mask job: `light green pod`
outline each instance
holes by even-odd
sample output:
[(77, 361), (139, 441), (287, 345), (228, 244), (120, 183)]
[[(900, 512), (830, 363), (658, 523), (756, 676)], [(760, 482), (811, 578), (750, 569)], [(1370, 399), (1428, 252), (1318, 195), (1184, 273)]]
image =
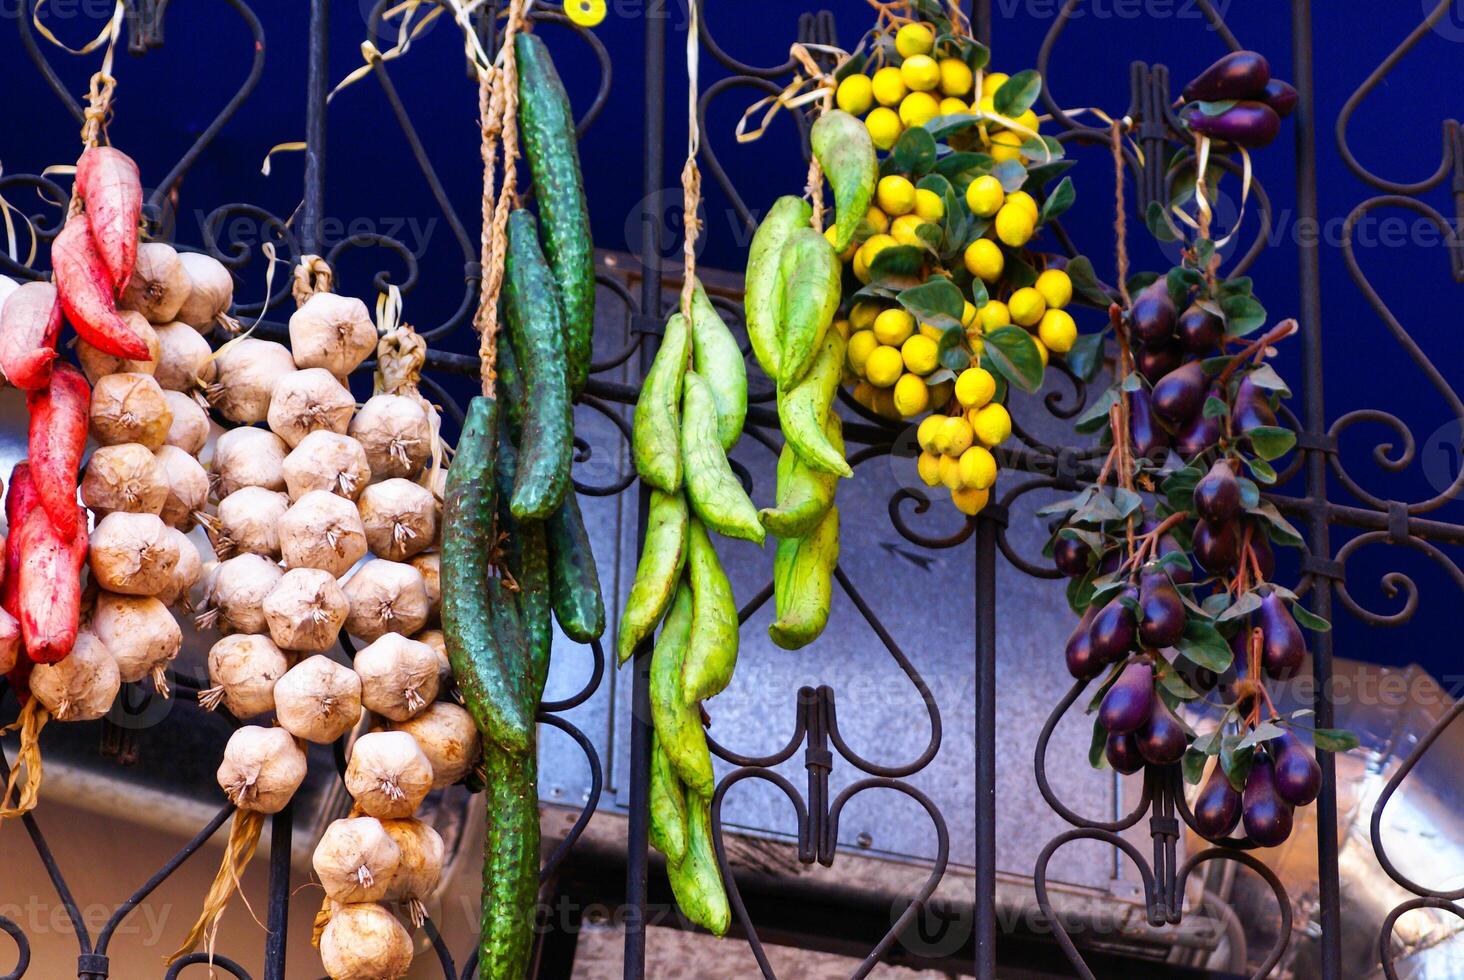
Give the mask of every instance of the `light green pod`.
[(653, 651), (649, 684), (653, 726), (661, 746), (675, 770), (679, 781), (695, 792), (709, 797), (715, 787), (710, 753), (698, 706), (685, 700), (683, 686), (684, 667), (693, 627), (693, 593), (684, 581), (679, 587)]
[(814, 470), (849, 477), (854, 475), (841, 450), (831, 443), (825, 433), (825, 426), (841, 376), (845, 351), (845, 341), (837, 330), (827, 330), (822, 347), (810, 370), (796, 386), (778, 391), (778, 408), (781, 427), (786, 441), (806, 464)]
[(681, 452), (687, 492), (697, 516), (710, 527), (724, 535), (763, 543), (765, 534), (756, 509), (732, 469), (718, 438), (716, 405), (710, 387), (696, 372), (688, 371), (685, 376), (681, 436)]
[(821, 115), (813, 124), (810, 134), (811, 148), (833, 190), (835, 202), (834, 251), (841, 254), (849, 245), (874, 196), (878, 174), (875, 148), (866, 124), (843, 110), (834, 110)]
[(633, 461), (640, 478), (650, 485), (668, 493), (674, 493), (680, 489), (682, 480), (681, 461), (679, 446), (681, 391), (687, 360), (688, 331), (683, 317), (677, 312), (668, 319), (660, 348), (646, 376), (634, 410), (632, 449)]
[(780, 345), (778, 385), (784, 388), (793, 386), (804, 376), (817, 353), (840, 302), (842, 268), (837, 254), (824, 235), (809, 228), (795, 230), (785, 245), (779, 266), (784, 293), (778, 331)]
[(741, 436), (747, 408), (747, 389), (746, 366), (737, 341), (706, 294), (698, 280), (694, 287), (691, 309), (691, 331), (693, 339), (693, 365), (696, 372), (709, 386), (717, 408), (719, 441), (724, 450), (731, 450)]
[(617, 648), (619, 662), (624, 663), (632, 656), (637, 646), (651, 633), (671, 603), (687, 557), (689, 513), (685, 499), (681, 493), (668, 494), (653, 489), (650, 495), (646, 535), (641, 556), (618, 627)]
[(684, 789), (673, 767), (660, 744), (660, 736), (657, 732), (653, 737), (649, 789), (650, 843), (667, 857), (669, 863), (680, 863), (686, 854), (688, 830), (688, 816)]
[(712, 839), (709, 800), (692, 795), (688, 799), (688, 829), (686, 854), (681, 862), (668, 865), (668, 877), (679, 908), (689, 919), (717, 936), (724, 936), (730, 924), (731, 914)]
[(744, 308), (749, 337), (754, 354), (767, 376), (774, 380), (779, 379), (779, 355), (778, 328), (782, 303), (781, 280), (778, 273), (781, 252), (788, 237), (795, 229), (808, 226), (812, 213), (811, 205), (799, 197), (783, 196), (776, 201), (758, 228), (751, 242), (745, 276)]
[(692, 593), (692, 626), (682, 677), (682, 696), (688, 705), (714, 696), (726, 688), (733, 675), (739, 646), (738, 611), (731, 587), (705, 528), (693, 519), (689, 535), (687, 567)]
[(776, 618), (769, 628), (769, 635), (778, 646), (789, 650), (798, 649), (817, 639), (827, 624), (832, 595), (832, 575), (838, 559), (839, 545), (839, 526), (838, 507), (833, 506), (807, 537), (780, 539), (775, 556), (773, 580)]
[[(776, 507), (759, 510), (759, 518), (768, 532), (781, 539), (802, 537), (814, 528), (833, 504), (838, 481), (837, 475), (816, 470), (808, 466), (789, 444), (785, 443), (779, 457), (776, 480), (777, 491)], [(828, 443), (841, 453), (844, 449), (841, 420), (837, 413), (829, 411), (824, 428)]]

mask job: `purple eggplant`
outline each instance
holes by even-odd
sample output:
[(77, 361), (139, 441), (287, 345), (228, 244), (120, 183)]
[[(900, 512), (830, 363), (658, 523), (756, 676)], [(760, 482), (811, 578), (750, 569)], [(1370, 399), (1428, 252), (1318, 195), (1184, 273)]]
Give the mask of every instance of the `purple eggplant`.
[(1234, 789), (1222, 767), (1216, 764), (1197, 798), (1193, 810), (1194, 822), (1197, 830), (1203, 835), (1211, 839), (1225, 838), (1235, 829), (1241, 814), (1241, 794)]
[(1173, 426), (1183, 425), (1200, 413), (1207, 393), (1206, 378), (1200, 362), (1195, 361), (1182, 365), (1165, 375), (1154, 387), (1151, 400), (1154, 414), (1161, 420)]
[(1273, 108), (1281, 119), (1285, 119), (1294, 111), (1299, 99), (1298, 91), (1290, 84), (1282, 80), (1273, 78), (1266, 85), (1259, 99)]
[(1183, 601), (1168, 577), (1161, 572), (1147, 573), (1142, 577), (1139, 596), (1140, 612), (1139, 637), (1146, 646), (1161, 649), (1171, 646), (1179, 640), (1183, 633), (1186, 619)]
[(1152, 700), (1150, 716), (1135, 734), (1138, 751), (1145, 761), (1155, 765), (1169, 765), (1177, 762), (1184, 756), (1188, 743), (1186, 731), (1162, 698), (1155, 696)]
[(1084, 612), (1078, 624), (1070, 635), (1065, 648), (1065, 662), (1070, 674), (1076, 679), (1085, 679), (1096, 675), (1105, 665), (1093, 655), (1090, 630), (1099, 607), (1090, 605)]
[(1208, 472), (1197, 484), (1194, 491), (1194, 505), (1199, 516), (1212, 524), (1227, 524), (1238, 516), (1241, 510), (1241, 496), (1240, 485), (1228, 460), (1220, 459), (1215, 461)]
[(1306, 650), (1305, 642), (1300, 630), (1281, 597), (1274, 592), (1270, 592), (1262, 598), (1257, 614), (1263, 637), (1262, 664), (1267, 674), (1277, 679), (1286, 679), (1295, 675), (1303, 661)]
[(1155, 696), (1153, 686), (1153, 670), (1151, 664), (1141, 659), (1126, 666), (1104, 696), (1099, 708), (1098, 721), (1112, 734), (1127, 734), (1137, 731), (1150, 717)]
[(1186, 107), (1180, 116), (1192, 132), (1216, 140), (1248, 148), (1264, 147), (1274, 140), (1280, 129), (1280, 117), (1275, 110), (1265, 103), (1256, 101), (1241, 101), (1217, 115), (1208, 115), (1195, 107)]
[(1179, 342), (1189, 353), (1203, 355), (1213, 352), (1219, 345), (1224, 335), (1224, 323), (1222, 319), (1197, 303), (1187, 308), (1179, 318), (1176, 329)]
[(1183, 351), (1176, 343), (1157, 348), (1139, 347), (1134, 356), (1136, 369), (1141, 376), (1152, 385), (1180, 366), (1183, 361)]
[(1218, 575), (1227, 573), (1236, 567), (1239, 557), (1239, 536), (1234, 523), (1213, 525), (1202, 519), (1196, 522), (1193, 534), (1193, 553), (1195, 558), (1207, 572)]
[(1284, 843), (1291, 833), (1293, 818), (1293, 807), (1282, 799), (1277, 792), (1273, 763), (1267, 756), (1257, 751), (1242, 796), (1242, 818), (1247, 836), (1261, 847), (1274, 847)]
[(1245, 434), (1258, 427), (1270, 427), (1276, 425), (1277, 419), (1266, 393), (1251, 382), (1250, 378), (1246, 375), (1237, 387), (1232, 413), (1232, 423), (1236, 431)]
[(1274, 775), (1276, 792), (1286, 802), (1296, 806), (1305, 806), (1314, 801), (1319, 793), (1321, 781), (1321, 769), (1312, 754), (1294, 733), (1287, 731), (1270, 742), (1268, 748), (1275, 761)]
[(1092, 548), (1081, 540), (1072, 538), (1058, 538), (1053, 545), (1053, 561), (1057, 570), (1070, 577), (1080, 576), (1088, 570), (1092, 556)]
[(1194, 416), (1175, 433), (1172, 442), (1174, 450), (1186, 463), (1218, 444), (1223, 432), (1221, 420), (1199, 413)]
[(1126, 597), (1137, 598), (1135, 591), (1129, 588), (1113, 598), (1093, 618), (1090, 629), (1090, 645), (1092, 654), (1101, 665), (1117, 662), (1135, 648), (1137, 624), (1135, 613), (1120, 600)]
[(1130, 328), (1135, 339), (1146, 347), (1160, 347), (1169, 343), (1173, 336), (1176, 320), (1176, 308), (1170, 297), (1166, 279), (1160, 278), (1146, 287), (1135, 297), (1130, 314)]
[(1112, 768), (1117, 772), (1127, 775), (1136, 773), (1143, 768), (1146, 759), (1141, 755), (1136, 736), (1132, 733), (1120, 734), (1109, 733), (1105, 743), (1105, 757)]
[(1270, 69), (1266, 58), (1258, 52), (1243, 50), (1230, 53), (1220, 58), (1187, 84), (1183, 91), (1183, 100), (1216, 102), (1260, 97), (1270, 79)]
[(1155, 419), (1152, 412), (1152, 402), (1149, 390), (1141, 386), (1129, 395), (1129, 426), (1135, 455), (1156, 464), (1162, 463), (1163, 457), (1170, 444), (1169, 434)]

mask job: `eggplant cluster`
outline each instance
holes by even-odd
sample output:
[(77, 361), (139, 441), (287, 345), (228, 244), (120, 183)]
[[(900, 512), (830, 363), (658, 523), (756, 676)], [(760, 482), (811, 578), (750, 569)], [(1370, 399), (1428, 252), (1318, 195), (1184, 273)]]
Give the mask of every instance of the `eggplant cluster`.
[(1308, 805), (1316, 799), (1321, 786), (1321, 770), (1313, 755), (1302, 741), (1291, 731), (1284, 731), (1254, 752), (1249, 772), (1244, 775), (1242, 789), (1237, 789), (1223, 767), (1216, 765), (1196, 799), (1193, 808), (1194, 826), (1201, 834), (1215, 841), (1228, 836), (1242, 824), (1246, 837), (1259, 846), (1274, 847), (1284, 842), (1291, 834), (1295, 807)]
[(1216, 140), (1248, 148), (1264, 147), (1279, 133), (1280, 122), (1295, 109), (1299, 94), (1289, 83), (1271, 77), (1268, 60), (1258, 52), (1243, 50), (1226, 54), (1186, 85), (1182, 93), (1185, 103), (1179, 117), (1192, 132)]

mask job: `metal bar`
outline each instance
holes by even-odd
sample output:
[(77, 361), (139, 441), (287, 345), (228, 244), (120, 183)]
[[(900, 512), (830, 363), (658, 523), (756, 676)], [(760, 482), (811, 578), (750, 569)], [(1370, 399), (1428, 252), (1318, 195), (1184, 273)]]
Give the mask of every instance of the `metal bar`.
[(995, 580), (998, 528), (996, 519), (986, 514), (977, 518), (975, 553), (976, 620), (975, 625), (975, 874), (976, 890), (974, 914), (975, 922), (976, 977), (980, 980), (994, 980), (996, 973), (996, 858), (995, 823), (996, 819), (995, 686), (996, 626)]
[(326, 115), (329, 14), (329, 0), (311, 0), (306, 91), (306, 141), (304, 169), (304, 191), (301, 211), (300, 240), (304, 254), (319, 254), (321, 250), (320, 229), (323, 216), (323, 189), (326, 149)]
[(285, 971), (289, 908), (291, 859), (293, 824), (293, 802), (271, 818), (269, 893), (264, 973), (265, 980), (285, 980)]
[[(1322, 788), (1317, 804), (1317, 833), (1321, 974), (1327, 980), (1342, 977), (1335, 762), (1330, 752), (1316, 751), (1323, 775)], [(1317, 221), (1316, 148), (1316, 120), (1310, 0), (1292, 0), (1293, 77), (1300, 98), (1295, 118), (1298, 221), (1310, 227)], [(1321, 337), (1321, 292), (1318, 241), (1298, 241), (1299, 309), (1304, 347), (1305, 428), (1316, 435), (1326, 433)], [(1315, 634), (1312, 643), (1316, 722), (1319, 727), (1333, 727), (1331, 631)], [(1316, 449), (1306, 451), (1306, 480), (1309, 498), (1326, 501), (1327, 457)], [(1331, 558), (1327, 512), (1323, 507), (1308, 515), (1310, 552), (1323, 558)], [(1332, 619), (1332, 582), (1319, 576), (1314, 581), (1312, 604), (1319, 617)]]
[[(649, 657), (645, 649), (638, 650), (633, 666), (630, 735), (630, 782), (627, 851), (624, 977), (636, 980), (645, 977), (646, 905), (649, 835), (649, 778), (652, 742), (649, 687)], [(644, 125), (641, 226), (641, 316), (660, 319), (662, 278), (660, 240), (665, 122), (665, 57), (667, 12), (664, 6), (651, 4), (645, 10), (645, 84), (643, 110)], [(641, 484), (638, 503), (637, 540), (643, 540), (646, 529), (649, 491)], [(644, 336), (639, 357), (642, 376), (649, 367), (658, 346), (655, 336)]]

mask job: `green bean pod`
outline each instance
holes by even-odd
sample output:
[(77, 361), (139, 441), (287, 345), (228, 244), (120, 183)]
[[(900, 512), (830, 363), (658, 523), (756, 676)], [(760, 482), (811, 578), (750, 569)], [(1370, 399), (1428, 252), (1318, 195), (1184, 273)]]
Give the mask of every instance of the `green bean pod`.
[(774, 594), (776, 619), (769, 627), (769, 635), (779, 647), (790, 650), (798, 649), (817, 639), (827, 624), (832, 596), (832, 578), (839, 551), (839, 519), (837, 506), (833, 506), (807, 537), (779, 540), (774, 562)]
[(693, 365), (695, 372), (707, 382), (716, 403), (718, 422), (718, 437), (723, 449), (730, 451), (740, 438), (747, 409), (746, 365), (737, 342), (698, 280), (695, 284), (691, 306), (693, 347)]
[(692, 921), (718, 936), (724, 936), (730, 924), (731, 913), (715, 852), (710, 822), (710, 799), (691, 794), (688, 798), (688, 830), (686, 855), (680, 863), (668, 864), (668, 877), (679, 908)]
[(632, 457), (637, 471), (643, 481), (667, 493), (674, 493), (681, 489), (682, 475), (680, 444), (682, 387), (687, 366), (689, 333), (683, 316), (677, 312), (668, 319), (660, 347), (645, 378), (633, 413)]
[(651, 845), (666, 856), (668, 863), (677, 863), (683, 860), (686, 852), (688, 831), (688, 818), (685, 791), (677, 774), (661, 745), (659, 733), (653, 733), (649, 791), (649, 804), (650, 818), (649, 833)]
[(780, 346), (778, 331), (783, 301), (782, 279), (779, 274), (780, 257), (788, 237), (797, 229), (808, 227), (812, 212), (811, 205), (799, 197), (783, 196), (777, 200), (759, 226), (751, 242), (745, 276), (744, 310), (746, 322), (753, 353), (768, 377), (776, 381), (779, 377)]
[(689, 511), (684, 497), (679, 493), (670, 494), (652, 489), (650, 496), (648, 519), (643, 549), (618, 627), (617, 652), (619, 662), (624, 663), (634, 654), (636, 648), (653, 630), (671, 604), (687, 558), (689, 527)]
[(655, 644), (649, 681), (652, 721), (661, 745), (682, 783), (694, 792), (709, 796), (715, 787), (710, 753), (698, 706), (685, 700), (683, 688), (684, 670), (693, 627), (694, 603), (692, 591), (684, 582), (680, 587)]
[(845, 342), (837, 330), (827, 330), (821, 350), (805, 377), (790, 389), (779, 389), (777, 401), (781, 427), (786, 441), (806, 464), (814, 470), (846, 477), (854, 475), (841, 450), (835, 447), (825, 434), (825, 426), (842, 373)]
[(706, 529), (699, 521), (691, 520), (687, 566), (692, 595), (692, 628), (682, 673), (682, 697), (688, 705), (714, 696), (726, 688), (733, 675), (739, 647), (739, 615), (731, 587)]
[[(785, 443), (779, 457), (776, 479), (776, 507), (759, 510), (759, 517), (766, 530), (780, 539), (801, 537), (809, 533), (827, 513), (835, 498), (838, 476), (810, 468), (789, 443)], [(829, 444), (842, 454), (844, 449), (841, 420), (837, 413), (830, 411), (825, 422), (824, 432)]]
[(780, 256), (779, 273), (783, 283), (783, 299), (778, 331), (780, 346), (778, 383), (781, 388), (791, 388), (802, 378), (817, 355), (824, 336), (832, 322), (841, 298), (842, 267), (837, 254), (824, 236), (810, 228), (799, 228), (791, 234)]
[(810, 132), (811, 148), (834, 192), (835, 216), (833, 250), (840, 254), (848, 247), (860, 223), (865, 217), (875, 192), (878, 170), (875, 147), (865, 124), (842, 109), (823, 113), (814, 123)]
[(749, 540), (762, 545), (766, 533), (758, 518), (757, 510), (736, 476), (718, 439), (716, 403), (708, 384), (697, 373), (689, 371), (685, 374), (681, 437), (682, 462), (687, 492), (697, 516), (710, 527), (724, 535)]

